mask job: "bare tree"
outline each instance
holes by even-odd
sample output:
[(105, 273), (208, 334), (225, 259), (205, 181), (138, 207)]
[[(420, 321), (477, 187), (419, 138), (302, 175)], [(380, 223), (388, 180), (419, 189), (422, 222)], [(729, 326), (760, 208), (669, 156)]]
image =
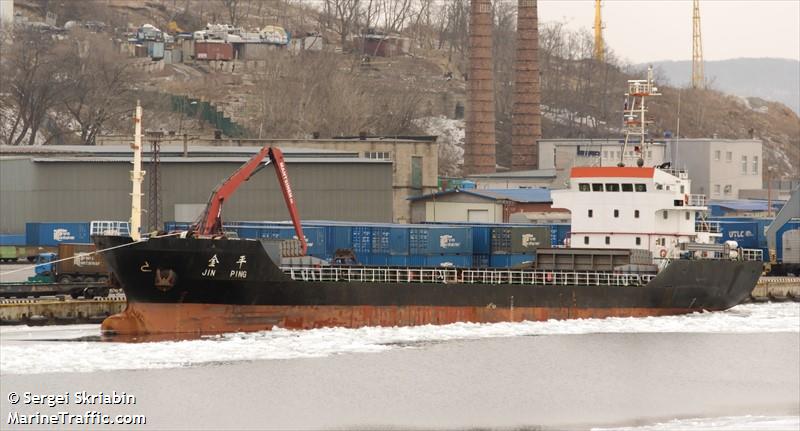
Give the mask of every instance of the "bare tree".
[(96, 137), (110, 121), (130, 111), (132, 104), (132, 87), (135, 83), (138, 75), (130, 71), (124, 58), (117, 54), (109, 42), (100, 36), (86, 34), (73, 36), (74, 45), (63, 60), (63, 70), (66, 75), (63, 107), (80, 127), (81, 144), (94, 145)]
[(360, 11), (360, 0), (325, 0), (324, 9), (327, 20), (330, 20), (329, 27), (340, 36), (340, 40), (342, 48), (346, 47), (347, 37), (356, 29)]
[(35, 30), (18, 30), (14, 36), (14, 43), (1, 63), (0, 75), (4, 77), (3, 87), (10, 95), (7, 99), (8, 108), (12, 113), (11, 118), (4, 121), (8, 126), (1, 129), (3, 142), (8, 145), (21, 145), (26, 139), (28, 145), (34, 145), (41, 129), (48, 117), (48, 112), (58, 104), (64, 87), (64, 80), (56, 54), (54, 41), (49, 35)]
[[(228, 13), (231, 25), (236, 27), (239, 23), (240, 17), (240, 7), (244, 4), (244, 0), (219, 0), (226, 9)], [(249, 0), (248, 3), (248, 9), (249, 7)]]

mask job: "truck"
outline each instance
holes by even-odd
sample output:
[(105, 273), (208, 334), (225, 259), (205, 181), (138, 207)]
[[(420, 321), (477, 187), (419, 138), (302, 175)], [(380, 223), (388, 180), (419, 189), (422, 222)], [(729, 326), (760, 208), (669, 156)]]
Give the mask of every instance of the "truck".
[(0, 284), (0, 296), (13, 297), (38, 296), (45, 295), (68, 294), (76, 299), (82, 296), (89, 299), (99, 296), (108, 296), (109, 290), (109, 272), (107, 267), (100, 257), (95, 253), (95, 244), (77, 244), (61, 243), (56, 248), (57, 252), (48, 252), (37, 254), (35, 261), (35, 275), (30, 277), (24, 282), (4, 283)]

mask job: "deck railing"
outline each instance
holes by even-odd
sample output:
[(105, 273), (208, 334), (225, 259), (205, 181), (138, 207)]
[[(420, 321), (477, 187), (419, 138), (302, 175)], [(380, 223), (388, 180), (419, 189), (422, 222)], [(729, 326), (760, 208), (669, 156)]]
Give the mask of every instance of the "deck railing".
[(402, 268), (362, 267), (283, 267), (282, 271), (296, 281), (391, 283), (404, 283), (408, 284), (425, 283), (450, 284), (508, 284), (531, 285), (574, 285), (617, 286), (644, 286), (656, 276), (651, 274), (553, 271), (529, 270), (475, 269)]
[(130, 223), (126, 221), (91, 221), (90, 226), (90, 235), (105, 235), (126, 236), (130, 236)]
[(697, 220), (695, 224), (695, 232), (721, 233), (720, 227), (720, 223), (717, 221)]
[(739, 254), (740, 260), (747, 261), (763, 261), (763, 250), (759, 249), (751, 249), (739, 248)]

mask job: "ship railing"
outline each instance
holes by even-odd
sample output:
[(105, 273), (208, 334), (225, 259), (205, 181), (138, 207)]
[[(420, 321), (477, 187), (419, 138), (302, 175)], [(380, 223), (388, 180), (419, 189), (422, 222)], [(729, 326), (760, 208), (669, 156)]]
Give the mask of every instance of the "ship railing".
[(294, 280), (313, 282), (343, 282), (388, 283), (486, 284), (549, 285), (634, 286), (645, 286), (656, 276), (652, 274), (595, 272), (528, 270), (478, 269), (430, 268), (343, 267), (283, 267), (284, 273)]
[(746, 261), (763, 261), (763, 249), (750, 249), (740, 248), (739, 253), (740, 259)]
[(705, 195), (701, 194), (688, 194), (688, 206), (697, 207), (705, 207), (707, 203), (707, 199)]
[(102, 235), (125, 236), (130, 236), (130, 223), (126, 221), (90, 221), (90, 235)]
[(695, 232), (719, 233), (721, 232), (720, 227), (720, 223), (717, 221), (697, 220), (695, 224)]

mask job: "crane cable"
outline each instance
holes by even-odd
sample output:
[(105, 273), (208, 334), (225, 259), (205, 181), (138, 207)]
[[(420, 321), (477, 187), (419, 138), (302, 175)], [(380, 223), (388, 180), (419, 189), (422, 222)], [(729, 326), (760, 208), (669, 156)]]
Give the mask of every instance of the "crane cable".
[[(31, 265), (0, 273), (0, 276), (4, 276), (10, 274), (36, 268), (37, 267), (51, 264), (74, 259), (75, 256), (72, 257), (64, 258), (43, 263)], [(140, 240), (103, 249), (83, 254), (85, 256), (103, 253), (104, 252), (133, 245), (148, 240), (146, 239), (140, 239)], [(148, 239), (161, 238), (180, 235), (186, 233), (182, 231), (162, 235), (152, 236), (148, 238)]]

